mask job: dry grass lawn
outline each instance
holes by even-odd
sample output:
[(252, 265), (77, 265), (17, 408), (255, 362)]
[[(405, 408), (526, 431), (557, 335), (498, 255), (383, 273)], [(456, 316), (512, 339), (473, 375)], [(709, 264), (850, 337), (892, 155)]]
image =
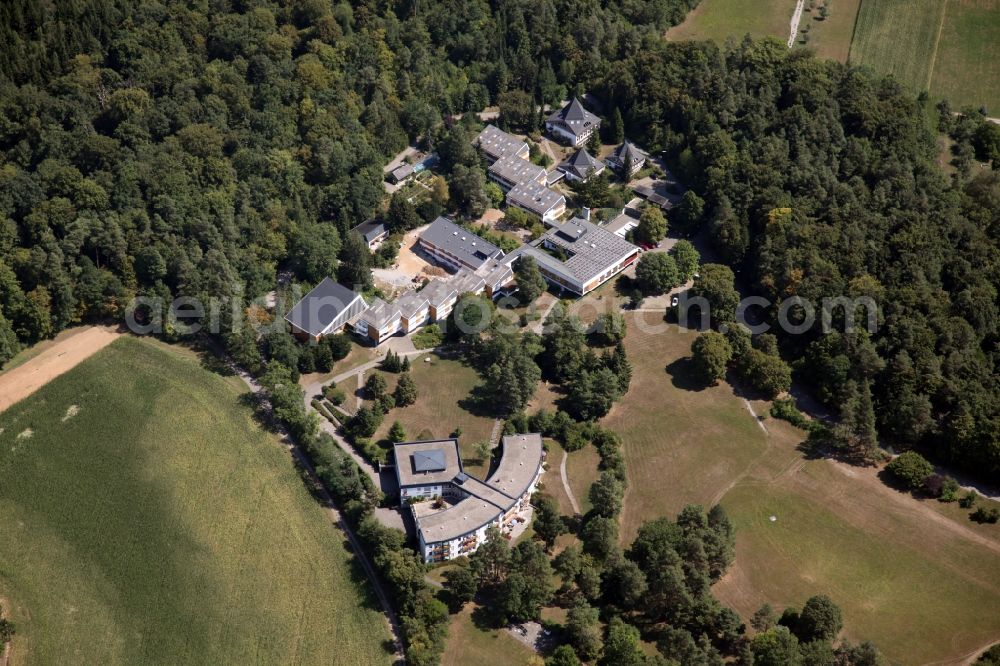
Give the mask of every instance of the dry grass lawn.
[[(385, 438), (393, 422), (397, 420), (403, 425), (408, 438), (415, 439), (423, 432), (435, 438), (446, 438), (457, 428), (461, 428), (460, 445), (467, 472), (482, 477), (487, 471), (486, 467), (472, 462), (475, 458), (474, 447), (476, 442), (489, 439), (495, 419), (473, 413), (469, 408), (473, 389), (481, 382), (475, 370), (458, 360), (444, 359), (432, 354), (412, 360), (411, 374), (417, 386), (419, 400), (413, 405), (391, 410), (375, 436), (376, 440)], [(386, 374), (390, 390), (395, 386), (397, 376)]]
[[(600, 473), (598, 468), (600, 457), (595, 447), (588, 445), (582, 449), (568, 454), (567, 467), (567, 476), (570, 486), (583, 514), (587, 513), (593, 507), (588, 495), (591, 484), (596, 481)], [(556, 468), (554, 478), (558, 477), (559, 468)]]
[[(728, 384), (700, 390), (688, 383), (685, 363), (694, 334), (689, 332), (643, 333), (631, 321), (626, 345), (636, 373), (629, 393), (603, 422), (623, 435), (629, 480), (622, 525), (623, 538), (630, 541), (641, 522), (663, 515), (672, 516), (688, 502), (708, 506), (721, 501), (738, 529), (736, 561), (714, 592), (746, 618), (765, 601), (778, 608), (802, 604), (811, 594), (828, 593), (844, 612), (846, 637), (874, 640), (894, 663), (960, 663), (974, 651), (1000, 639), (1000, 528), (970, 523), (967, 511), (933, 501), (922, 501), (886, 486), (872, 468), (860, 468), (825, 459), (807, 459), (798, 447), (804, 434), (783, 421), (765, 417), (763, 430)], [(767, 415), (769, 403), (754, 400), (751, 405), (758, 415)]]
[(666, 38), (671, 41), (698, 40), (713, 40), (722, 45), (729, 37), (738, 40), (748, 33), (754, 38), (775, 37), (784, 42), (788, 38), (791, 18), (796, 4), (795, 0), (703, 0), (686, 18), (683, 22), (667, 31)]
[[(802, 29), (809, 24), (809, 41), (805, 46), (815, 52), (818, 57), (846, 63), (849, 56), (853, 34), (861, 0), (828, 0), (829, 13), (826, 19), (818, 21), (820, 1), (811, 12), (803, 12), (799, 28), (799, 37), (803, 34)], [(801, 46), (799, 38), (795, 44)]]
[(504, 630), (485, 630), (476, 626), (472, 618), (475, 604), (468, 604), (463, 610), (452, 617), (446, 649), (441, 661), (442, 666), (467, 666), (475, 664), (488, 664), (492, 666), (525, 666), (535, 653), (528, 647), (511, 636)]

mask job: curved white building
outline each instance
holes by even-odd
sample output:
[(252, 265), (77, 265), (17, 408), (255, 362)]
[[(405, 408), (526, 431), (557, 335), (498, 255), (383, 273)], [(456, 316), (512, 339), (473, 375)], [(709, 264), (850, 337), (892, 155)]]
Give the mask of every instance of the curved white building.
[(504, 532), (509, 532), (519, 517), (524, 517), (541, 474), (545, 455), (540, 433), (508, 435), (502, 439), (502, 457), (494, 473), (484, 482), (463, 472), (457, 438), (396, 444), (394, 450), (401, 503), (410, 505), (416, 524), (421, 553), (426, 562), (438, 562), (470, 554), (484, 542), (487, 528), (494, 524)]

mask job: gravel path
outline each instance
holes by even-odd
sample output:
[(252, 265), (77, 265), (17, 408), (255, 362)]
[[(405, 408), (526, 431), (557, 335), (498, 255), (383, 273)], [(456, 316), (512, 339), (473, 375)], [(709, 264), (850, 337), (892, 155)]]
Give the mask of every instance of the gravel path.
[(560, 474), (562, 483), (567, 496), (576, 515), (581, 513), (579, 505), (569, 484), (566, 467), (568, 456), (567, 452), (563, 450), (563, 456), (560, 465)]
[(787, 45), (789, 49), (793, 47), (797, 36), (799, 24), (804, 7), (804, 0), (798, 0), (790, 22), (790, 33)]

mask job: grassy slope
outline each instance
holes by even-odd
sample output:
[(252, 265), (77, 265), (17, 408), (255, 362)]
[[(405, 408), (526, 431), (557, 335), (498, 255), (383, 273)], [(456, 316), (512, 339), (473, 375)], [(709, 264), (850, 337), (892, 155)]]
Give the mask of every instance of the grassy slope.
[(633, 380), (627, 395), (604, 420), (604, 424), (619, 432), (624, 440), (629, 483), (623, 515), (622, 537), (630, 541), (641, 523), (652, 516), (675, 515), (687, 503), (710, 504), (719, 489), (742, 472), (765, 448), (764, 435), (726, 385), (695, 391), (685, 389), (685, 364), (670, 365), (687, 355), (696, 334), (674, 330), (663, 335), (641, 333), (631, 320), (625, 347), (633, 366)]
[(867, 65), (881, 74), (892, 74), (896, 79), (912, 88), (916, 92), (927, 89), (929, 81), (935, 45), (945, 5), (945, 0), (863, 0), (858, 14), (857, 25), (850, 51), (850, 59), (853, 64)]
[[(737, 561), (714, 592), (747, 617), (766, 600), (778, 607), (802, 603), (811, 594), (828, 593), (844, 609), (846, 634), (855, 639), (874, 639), (893, 661), (912, 664), (955, 658), (1000, 637), (1000, 531), (970, 524), (965, 512), (933, 502), (922, 503), (886, 487), (871, 470), (843, 466), (827, 460), (806, 460), (797, 448), (803, 434), (782, 421), (765, 419), (766, 435), (754, 421), (742, 401), (727, 384), (697, 391), (687, 383), (685, 363), (694, 334), (674, 331), (644, 335), (631, 321), (626, 344), (635, 372), (631, 390), (604, 422), (624, 435), (629, 484), (623, 516), (622, 536), (630, 540), (641, 522), (662, 515), (673, 516), (685, 504), (721, 501), (738, 527)], [(767, 414), (768, 404), (756, 400), (752, 405), (758, 414)]]
[(977, 108), (986, 104), (991, 116), (1000, 116), (1000, 2), (975, 2), (968, 0), (948, 0), (935, 63), (931, 87), (933, 96), (948, 98), (956, 109), (964, 105), (971, 105)]
[[(284, 451), (254, 423), (233, 385), (199, 367), (188, 355), (143, 341), (122, 339), (0, 416), (0, 510), (5, 526), (0, 532), (0, 591), (11, 600), (19, 634), (14, 643), (15, 663), (388, 663), (382, 644), (388, 637), (383, 621), (366, 595), (342, 540), (300, 482)], [(71, 404), (80, 407), (77, 416), (62, 420)], [(29, 427), (33, 436), (17, 439)]]

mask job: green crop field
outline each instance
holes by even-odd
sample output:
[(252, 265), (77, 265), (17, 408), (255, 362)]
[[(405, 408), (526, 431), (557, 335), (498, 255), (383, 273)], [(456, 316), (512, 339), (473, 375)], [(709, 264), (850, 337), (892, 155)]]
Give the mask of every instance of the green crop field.
[(250, 663), (339, 664), (387, 664), (392, 659), (383, 646), (390, 638), (383, 618), (367, 593), (367, 582), (354, 564), (344, 539), (306, 489), (277, 438), (259, 427), (234, 384), (202, 368), (192, 355), (152, 341), (123, 338), (0, 415), (0, 589), (18, 629), (12, 649), (13, 664), (245, 664)]
[(812, 594), (828, 593), (844, 611), (845, 635), (854, 640), (873, 639), (894, 663), (948, 663), (1000, 639), (1000, 532), (995, 525), (982, 526), (969, 522), (967, 510), (916, 499), (885, 486), (872, 468), (858, 468), (824, 459), (807, 459), (798, 448), (804, 434), (783, 421), (767, 418), (769, 403), (753, 400), (751, 407), (766, 418), (758, 425), (741, 397), (726, 383), (704, 389), (692, 381), (686, 361), (695, 334), (674, 329), (662, 333), (642, 332), (630, 319), (626, 345), (635, 373), (629, 392), (602, 422), (622, 434), (629, 482), (622, 517), (622, 541), (631, 540), (642, 522), (659, 516), (674, 516), (686, 503), (723, 504), (737, 527), (736, 561), (713, 591), (747, 619), (765, 601), (779, 608), (801, 604)]
[(891, 74), (899, 81), (917, 91), (925, 90), (929, 85), (937, 43), (945, 6), (945, 0), (863, 0), (860, 7), (850, 51), (850, 61), (854, 64), (866, 65), (882, 74)]
[(977, 107), (985, 105), (991, 116), (1000, 116), (1000, 0), (948, 0), (940, 36), (931, 84), (931, 94), (935, 97), (947, 98), (956, 109), (966, 105)]

